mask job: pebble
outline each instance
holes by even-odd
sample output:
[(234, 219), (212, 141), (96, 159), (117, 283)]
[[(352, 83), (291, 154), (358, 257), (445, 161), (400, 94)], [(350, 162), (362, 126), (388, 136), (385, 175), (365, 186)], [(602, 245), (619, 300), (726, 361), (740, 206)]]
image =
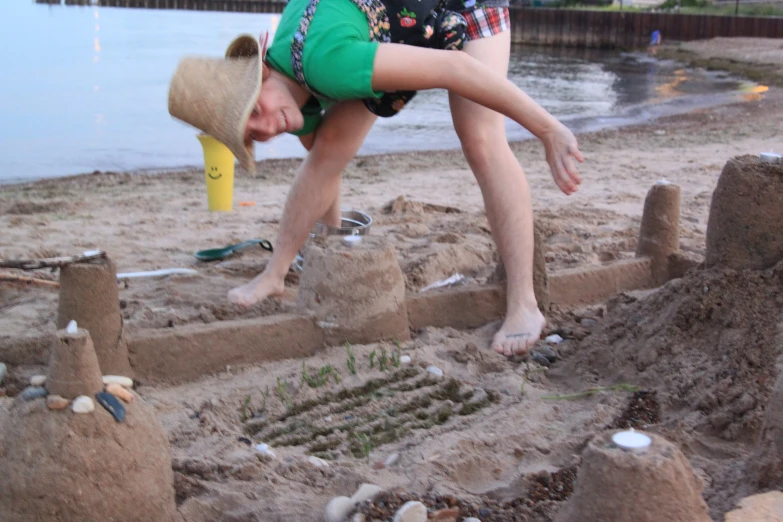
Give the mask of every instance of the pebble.
[(7, 367), (5, 363), (0, 363), (0, 384), (1, 386), (7, 374)]
[(580, 324), (584, 327), (589, 328), (594, 327), (597, 323), (598, 322), (594, 319), (590, 318), (582, 318), (580, 322)]
[(445, 508), (436, 511), (428, 515), (428, 520), (442, 522), (456, 522), (459, 512), (459, 508)]
[(383, 488), (373, 484), (363, 483), (358, 489), (351, 498), (351, 499), (354, 504), (358, 504), (368, 500), (374, 499), (377, 495), (383, 491)]
[(551, 362), (555, 362), (559, 356), (557, 354), (550, 346), (543, 344), (537, 346), (534, 350), (540, 353), (547, 358)]
[(107, 392), (103, 391), (96, 394), (96, 399), (106, 410), (110, 412), (117, 422), (122, 422), (125, 420), (126, 410), (122, 404), (115, 396)]
[(329, 467), (329, 463), (325, 460), (314, 456), (310, 456), (306, 459), (310, 464), (318, 468), (327, 468)]
[(531, 354), (533, 361), (540, 365), (548, 368), (551, 364), (550, 360), (545, 356), (537, 351), (532, 351)]
[(431, 365), (426, 368), (427, 372), (438, 377), (443, 377), (445, 372), (436, 366), (432, 365)]
[(336, 497), (330, 500), (325, 509), (325, 522), (342, 522), (353, 509), (355, 506), (354, 502), (349, 497), (339, 496), (341, 497)]
[(551, 335), (546, 337), (545, 340), (547, 343), (558, 344), (562, 342), (563, 342), (563, 337), (557, 334), (553, 334)]
[(270, 458), (275, 458), (276, 456), (273, 450), (272, 451), (268, 445), (264, 443), (260, 443), (255, 446), (255, 450), (259, 453), (265, 456), (272, 457)]
[(95, 406), (93, 401), (90, 397), (86, 396), (80, 396), (73, 400), (71, 407), (75, 413), (90, 413), (95, 410)]
[(353, 522), (366, 522), (366, 518), (364, 514), (358, 513), (357, 513), (353, 516), (352, 521)]
[(416, 501), (409, 501), (402, 505), (395, 515), (393, 521), (394, 522), (427, 522), (427, 508), (423, 503)]
[(482, 521), (477, 518), (473, 517), (471, 517), (463, 519), (463, 522), (480, 522)]
[(483, 507), (479, 509), (479, 516), (484, 517), (489, 517), (492, 513), (490, 509), (485, 507)]
[(400, 457), (398, 453), (393, 453), (387, 457), (384, 463), (385, 466), (388, 467), (392, 466), (398, 462)]
[(70, 405), (70, 401), (61, 396), (57, 395), (47, 395), (46, 401), (47, 407), (51, 410), (62, 410), (66, 408)]
[(35, 375), (30, 378), (30, 385), (34, 387), (42, 387), (46, 383), (47, 377), (46, 375)]
[(104, 375), (102, 378), (104, 385), (113, 384), (118, 384), (126, 388), (133, 388), (133, 380), (130, 378), (122, 376), (110, 375)]
[(666, 131), (661, 129), (657, 130), (655, 130), (654, 133), (657, 136), (662, 136), (666, 135)]
[(324, 418), (324, 421), (327, 423), (331, 423), (333, 420), (334, 419), (330, 416), (328, 416)]
[(124, 402), (129, 403), (133, 400), (133, 394), (124, 387), (115, 383), (106, 385), (105, 391), (116, 397), (121, 398)]
[(23, 390), (21, 395), (24, 400), (33, 400), (39, 398), (45, 397), (48, 393), (46, 389), (42, 387), (29, 386)]
[(406, 355), (402, 355), (400, 358), (400, 363), (405, 364), (410, 364), (412, 363), (412, 359), (410, 356)]

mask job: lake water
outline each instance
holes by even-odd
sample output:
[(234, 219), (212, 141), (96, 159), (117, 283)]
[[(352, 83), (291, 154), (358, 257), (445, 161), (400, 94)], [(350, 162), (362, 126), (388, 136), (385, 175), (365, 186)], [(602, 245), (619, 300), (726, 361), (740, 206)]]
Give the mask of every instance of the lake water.
[[(173, 168), (201, 164), (202, 152), (193, 129), (172, 118), (167, 111), (168, 83), (180, 57), (192, 53), (221, 56), (228, 42), (241, 32), (257, 33), (275, 27), (280, 15), (261, 14), (53, 6), (32, 3), (28, 0), (1, 0), (0, 18), (5, 20), (3, 61), (6, 65), (5, 80), (0, 86), (0, 183), (99, 171)], [(576, 131), (641, 122), (653, 117), (731, 101), (738, 97), (739, 81), (708, 73), (680, 69), (676, 64), (660, 62), (640, 54), (513, 47), (509, 77), (548, 110)], [(401, 114), (391, 119), (379, 119), (359, 154), (422, 149), (458, 148), (459, 144), (451, 123), (445, 91), (421, 92)], [(295, 137), (286, 135), (256, 147), (257, 159), (302, 156), (304, 152)], [(507, 119), (509, 139), (530, 137), (523, 128)]]

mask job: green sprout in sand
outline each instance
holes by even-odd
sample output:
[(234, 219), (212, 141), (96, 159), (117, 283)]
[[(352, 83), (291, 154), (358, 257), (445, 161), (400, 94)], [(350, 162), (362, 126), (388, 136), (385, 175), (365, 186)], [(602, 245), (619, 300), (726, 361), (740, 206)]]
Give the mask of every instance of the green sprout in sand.
[(355, 357), (352, 351), (350, 343), (346, 342), (345, 345), (348, 357), (347, 364), (348, 369), (351, 374), (356, 375)]
[(370, 367), (371, 369), (374, 368), (374, 360), (376, 355), (376, 351), (374, 349), (369, 355)]
[(359, 445), (361, 451), (364, 456), (367, 460), (368, 463), (370, 459), (370, 453), (372, 449), (372, 443), (370, 437), (365, 433), (355, 433), (355, 437)]
[(281, 401), (289, 410), (292, 406), (291, 401), (286, 390), (287, 390), (287, 384), (288, 384), (286, 380), (281, 381), (279, 377), (277, 377), (277, 393)]

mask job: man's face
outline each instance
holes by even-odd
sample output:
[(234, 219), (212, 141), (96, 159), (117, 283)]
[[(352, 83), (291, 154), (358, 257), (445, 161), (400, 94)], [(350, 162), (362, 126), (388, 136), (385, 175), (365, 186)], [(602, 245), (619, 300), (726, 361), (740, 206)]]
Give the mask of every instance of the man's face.
[(294, 98), (282, 83), (273, 78), (265, 78), (263, 87), (248, 122), (245, 133), (245, 141), (250, 142), (255, 141), (264, 142), (283, 133), (301, 129), (304, 124), (303, 116)]

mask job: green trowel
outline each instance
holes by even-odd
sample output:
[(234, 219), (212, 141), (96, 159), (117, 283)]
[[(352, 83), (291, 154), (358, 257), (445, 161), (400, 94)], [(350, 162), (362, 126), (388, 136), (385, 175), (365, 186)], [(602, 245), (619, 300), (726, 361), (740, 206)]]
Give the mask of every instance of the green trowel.
[(249, 240), (222, 248), (208, 249), (195, 252), (194, 256), (199, 260), (204, 261), (215, 261), (225, 259), (239, 250), (252, 246), (258, 245), (269, 252), (273, 252), (273, 246), (268, 240), (260, 239), (252, 239), (254, 240)]

